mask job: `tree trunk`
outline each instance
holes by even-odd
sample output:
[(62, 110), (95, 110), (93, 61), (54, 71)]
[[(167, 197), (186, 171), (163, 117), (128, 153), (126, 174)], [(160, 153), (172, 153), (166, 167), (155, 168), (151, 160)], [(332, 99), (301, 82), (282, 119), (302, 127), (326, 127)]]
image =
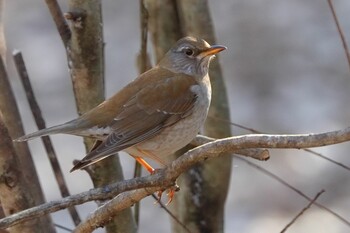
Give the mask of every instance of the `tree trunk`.
[[(71, 37), (68, 43), (67, 56), (68, 54), (68, 62), (71, 74), (78, 113), (80, 115), (95, 107), (104, 100), (104, 46), (102, 26), (101, 1), (97, 0), (70, 0), (68, 18), (70, 20)], [(111, 156), (89, 167), (88, 170), (95, 187), (102, 187), (106, 185), (123, 179), (123, 175), (119, 160), (117, 153), (115, 156)], [(119, 214), (106, 226), (107, 232), (111, 232), (115, 233), (120, 232), (136, 232), (136, 228), (132, 216), (131, 209), (129, 208)], [(93, 147), (93, 140), (84, 140), (87, 150)]]
[[(17, 106), (5, 68), (6, 54), (6, 45), (5, 41), (3, 19), (4, 5), (4, 1), (0, 0), (0, 53), (1, 57), (0, 90), (0, 109), (3, 121), (6, 126), (11, 138), (16, 138), (25, 134)], [(11, 140), (8, 142), (12, 145), (7, 145), (15, 148), (16, 152), (14, 155), (18, 156), (17, 166), (21, 168), (21, 177), (23, 177), (24, 181), (31, 185), (27, 187), (26, 193), (32, 198), (32, 206), (41, 204), (45, 202), (45, 200), (34, 165), (27, 143), (17, 143), (13, 145)], [(55, 232), (50, 216), (41, 217), (41, 221), (37, 225), (45, 232)], [(3, 206), (8, 206), (6, 199), (2, 199), (1, 204)], [(27, 208), (32, 207), (28, 205), (25, 207)]]
[[(181, 176), (178, 180), (180, 188), (180, 192), (176, 193), (174, 202), (171, 207), (178, 219), (184, 224), (193, 232), (223, 232), (223, 227), (224, 207), (230, 178), (231, 168), (231, 156), (225, 156), (200, 164), (196, 166)], [(150, 27), (157, 60), (158, 62), (165, 53), (180, 37), (190, 35), (202, 38), (211, 44), (215, 44), (214, 31), (209, 12), (208, 6), (206, 1), (181, 0), (153, 1), (149, 0), (147, 4), (150, 17)], [(206, 123), (204, 129), (205, 134), (212, 137), (219, 138), (231, 135), (230, 126), (214, 118), (230, 119), (227, 98), (224, 84), (219, 64), (216, 58), (212, 63), (210, 69), (210, 75), (212, 83), (213, 94), (213, 98)], [(187, 231), (173, 220), (173, 232), (185, 232)], [(178, 157), (191, 147), (187, 147), (176, 153)]]

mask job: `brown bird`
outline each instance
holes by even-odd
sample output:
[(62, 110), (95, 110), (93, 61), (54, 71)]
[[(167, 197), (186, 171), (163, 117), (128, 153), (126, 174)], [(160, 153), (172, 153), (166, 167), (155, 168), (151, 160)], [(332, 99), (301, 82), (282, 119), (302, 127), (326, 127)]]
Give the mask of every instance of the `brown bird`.
[(226, 49), (226, 47), (218, 45), (211, 46), (204, 40), (192, 37), (186, 37), (179, 40), (166, 54), (158, 65), (141, 75), (113, 96), (78, 118), (60, 125), (44, 129), (15, 139), (15, 141), (24, 141), (47, 135), (61, 133), (93, 138), (103, 142), (89, 153), (77, 164), (70, 170), (72, 171), (83, 168), (101, 160), (122, 150), (126, 151), (145, 167), (150, 172), (155, 171), (143, 158), (148, 158), (156, 161), (165, 167), (169, 163), (167, 156), (188, 144), (197, 134), (206, 118), (211, 98), (211, 86), (208, 74), (209, 63), (215, 54)]

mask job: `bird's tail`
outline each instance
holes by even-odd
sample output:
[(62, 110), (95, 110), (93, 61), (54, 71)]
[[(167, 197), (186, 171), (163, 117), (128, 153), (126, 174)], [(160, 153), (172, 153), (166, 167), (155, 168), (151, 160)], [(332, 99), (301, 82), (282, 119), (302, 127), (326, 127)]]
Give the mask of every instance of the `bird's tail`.
[(31, 140), (36, 138), (53, 134), (64, 133), (68, 133), (73, 131), (75, 127), (73, 123), (72, 125), (70, 122), (47, 128), (41, 130), (25, 135), (13, 140), (13, 141), (17, 142), (21, 142)]

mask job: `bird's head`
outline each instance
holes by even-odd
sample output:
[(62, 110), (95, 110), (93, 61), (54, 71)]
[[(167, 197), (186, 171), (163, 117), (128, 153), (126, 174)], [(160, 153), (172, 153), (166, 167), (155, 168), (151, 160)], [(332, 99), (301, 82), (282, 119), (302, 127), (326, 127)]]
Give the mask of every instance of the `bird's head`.
[(177, 73), (184, 73), (188, 75), (203, 76), (207, 74), (209, 66), (211, 59), (215, 57), (215, 53), (216, 54), (226, 49), (226, 46), (216, 45), (209, 45), (205, 40), (193, 37), (184, 37), (177, 42), (166, 54), (163, 59), (159, 62), (159, 66), (163, 67)]

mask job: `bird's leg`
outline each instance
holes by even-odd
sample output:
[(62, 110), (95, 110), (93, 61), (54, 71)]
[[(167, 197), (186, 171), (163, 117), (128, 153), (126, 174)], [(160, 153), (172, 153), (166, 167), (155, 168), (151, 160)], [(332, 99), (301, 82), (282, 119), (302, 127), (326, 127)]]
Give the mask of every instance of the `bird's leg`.
[[(141, 164), (150, 174), (154, 174), (155, 170), (155, 169), (142, 158), (141, 157), (133, 156), (137, 162)], [(179, 190), (179, 188), (176, 184), (174, 187), (169, 188), (169, 190), (167, 194), (168, 198), (168, 202), (165, 204), (167, 205), (171, 203), (173, 199), (175, 192)], [(160, 203), (163, 192), (163, 191), (158, 191), (157, 194), (158, 200), (156, 201)]]
[(143, 166), (150, 174), (154, 174), (155, 170), (151, 165), (146, 162), (143, 158), (134, 156), (135, 160)]

